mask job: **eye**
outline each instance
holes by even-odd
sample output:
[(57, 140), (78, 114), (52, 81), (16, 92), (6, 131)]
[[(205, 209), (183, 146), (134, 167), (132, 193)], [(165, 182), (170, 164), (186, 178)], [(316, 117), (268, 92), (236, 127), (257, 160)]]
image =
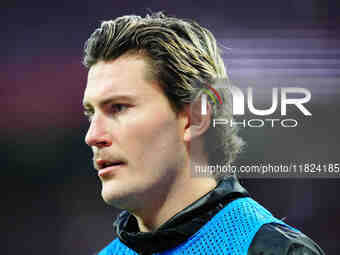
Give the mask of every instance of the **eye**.
[(112, 104), (110, 108), (110, 111), (112, 114), (116, 114), (122, 112), (126, 110), (128, 106), (124, 104)]
[(92, 118), (93, 113), (92, 112), (88, 110), (84, 110), (84, 115), (88, 120), (90, 123)]

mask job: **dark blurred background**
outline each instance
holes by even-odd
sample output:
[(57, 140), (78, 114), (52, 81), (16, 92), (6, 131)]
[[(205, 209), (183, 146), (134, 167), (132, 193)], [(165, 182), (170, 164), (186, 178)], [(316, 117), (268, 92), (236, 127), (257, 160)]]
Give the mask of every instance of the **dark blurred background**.
[[(248, 146), (237, 162), (255, 164), (260, 162), (339, 163), (339, 134), (340, 36), (340, 2), (335, 0), (237, 1), (182, 1), (174, 0), (162, 3), (153, 0), (129, 1), (34, 1), (4, 0), (0, 2), (1, 40), (0, 57), (1, 75), (0, 102), (4, 110), (0, 126), (2, 178), (5, 195), (1, 209), (3, 232), (1, 254), (90, 254), (101, 249), (113, 239), (112, 222), (118, 211), (105, 205), (100, 196), (100, 183), (91, 165), (91, 153), (83, 141), (88, 125), (82, 114), (81, 103), (87, 72), (81, 65), (83, 43), (101, 21), (123, 15), (132, 14), (144, 15), (149, 11), (163, 10), (178, 17), (194, 19), (212, 31), (223, 46), (225, 59), (231, 79), (240, 87), (266, 88), (266, 92), (272, 87), (305, 87), (312, 92), (312, 100), (307, 105), (313, 116), (305, 117), (293, 110), (288, 114), (299, 119), (299, 126), (295, 128), (247, 128), (240, 131)], [(340, 178), (306, 178), (283, 179), (245, 179), (241, 180), (253, 196), (280, 218), (286, 217), (286, 222), (302, 230), (313, 239), (317, 241), (327, 254), (340, 254), (340, 218), (340, 205), (338, 197)]]

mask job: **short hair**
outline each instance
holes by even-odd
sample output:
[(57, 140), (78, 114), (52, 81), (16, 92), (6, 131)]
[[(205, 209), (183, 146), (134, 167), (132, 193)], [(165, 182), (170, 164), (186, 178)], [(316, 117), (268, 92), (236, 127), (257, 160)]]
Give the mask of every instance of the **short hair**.
[[(86, 42), (84, 48), (83, 63), (88, 69), (99, 61), (110, 61), (128, 53), (145, 55), (153, 78), (157, 80), (164, 91), (175, 111), (180, 112), (187, 105), (191, 103), (201, 95), (204, 88), (218, 79), (228, 80), (225, 67), (215, 38), (211, 32), (194, 21), (175, 18), (168, 16), (161, 12), (156, 12), (144, 17), (132, 15), (119, 17), (113, 20), (105, 21), (94, 31)], [(205, 134), (204, 146), (207, 153), (209, 163), (218, 163), (222, 160), (226, 163), (231, 163), (240, 151), (244, 143), (237, 133), (237, 128), (224, 125), (218, 125), (214, 127), (209, 127)], [(225, 89), (217, 90), (224, 101), (223, 105), (209, 103), (212, 107), (212, 118), (219, 118), (232, 119), (231, 98), (229, 90)]]

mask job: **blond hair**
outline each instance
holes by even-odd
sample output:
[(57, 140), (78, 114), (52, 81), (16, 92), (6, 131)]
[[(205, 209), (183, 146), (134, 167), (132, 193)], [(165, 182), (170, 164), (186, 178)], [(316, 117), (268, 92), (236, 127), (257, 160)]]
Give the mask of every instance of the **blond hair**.
[[(119, 17), (113, 20), (104, 21), (99, 28), (95, 30), (85, 44), (83, 63), (88, 69), (99, 61), (109, 61), (117, 58), (126, 53), (144, 54), (149, 64), (152, 77), (158, 81), (172, 105), (177, 112), (181, 111), (185, 105), (192, 103), (202, 93), (202, 89), (211, 84), (217, 79), (229, 80), (215, 38), (209, 30), (192, 21), (167, 16), (160, 12), (143, 17), (132, 15)], [(208, 155), (209, 163), (223, 162), (228, 163), (232, 162), (243, 146), (243, 140), (238, 136), (236, 127), (222, 126), (210, 127), (205, 134), (205, 150)], [(219, 92), (224, 102), (222, 106), (218, 104), (212, 104), (212, 118), (219, 118), (232, 119), (230, 92), (226, 89), (220, 89)]]

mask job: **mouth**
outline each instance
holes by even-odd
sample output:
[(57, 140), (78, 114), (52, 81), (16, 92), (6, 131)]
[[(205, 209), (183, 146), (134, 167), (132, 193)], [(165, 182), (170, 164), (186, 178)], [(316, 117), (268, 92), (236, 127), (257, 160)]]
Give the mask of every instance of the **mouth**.
[(110, 175), (115, 171), (125, 165), (126, 164), (122, 161), (114, 161), (114, 162), (103, 160), (98, 160), (96, 163), (98, 171), (98, 176), (100, 177), (104, 177)]

